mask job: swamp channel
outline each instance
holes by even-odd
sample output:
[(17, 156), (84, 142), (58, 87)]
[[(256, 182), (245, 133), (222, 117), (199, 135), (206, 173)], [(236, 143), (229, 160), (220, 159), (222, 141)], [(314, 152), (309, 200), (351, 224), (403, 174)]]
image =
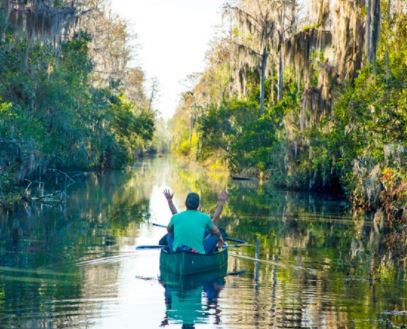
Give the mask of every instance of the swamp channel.
[[(328, 195), (283, 191), (253, 182), (233, 180), (222, 170), (207, 170), (195, 164), (185, 163), (170, 157), (143, 160), (126, 170), (88, 175), (71, 186), (65, 203), (61, 205), (33, 204), (0, 218), (0, 328), (99, 328), (228, 328), (400, 328), (407, 324), (407, 292), (405, 266), (401, 266), (396, 254), (388, 249), (370, 220), (355, 214), (346, 200)], [(202, 196), (203, 210), (212, 213), (216, 207), (217, 193), (226, 187), (230, 193), (220, 224), (232, 236), (248, 242), (243, 246), (231, 245), (229, 251), (228, 273), (225, 277), (213, 276), (200, 281), (171, 284), (159, 277), (159, 249), (135, 250), (136, 245), (156, 244), (166, 230), (151, 224), (167, 224), (171, 216), (162, 192), (167, 187), (173, 189), (175, 205), (182, 211), (185, 197), (189, 191), (196, 191)]]

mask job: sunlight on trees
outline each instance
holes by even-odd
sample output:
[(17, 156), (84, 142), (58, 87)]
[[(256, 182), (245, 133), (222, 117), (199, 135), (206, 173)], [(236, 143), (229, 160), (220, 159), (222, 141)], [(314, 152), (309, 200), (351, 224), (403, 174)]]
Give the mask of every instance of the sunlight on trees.
[[(311, 1), (308, 6), (309, 14), (304, 17), (297, 1), (249, 1), (241, 0), (225, 7), (224, 34), (214, 40), (207, 59), (207, 68), (181, 102), (172, 124), (172, 147), (175, 151), (200, 160), (220, 157), (233, 172), (266, 177), (276, 185), (297, 189), (343, 192), (358, 206), (373, 210), (381, 209), (386, 220), (405, 221), (407, 216), (406, 169), (407, 158), (406, 79), (407, 9), (404, 1), (375, 1), (371, 0), (345, 1)], [(197, 143), (187, 143), (191, 136), (197, 136)]]

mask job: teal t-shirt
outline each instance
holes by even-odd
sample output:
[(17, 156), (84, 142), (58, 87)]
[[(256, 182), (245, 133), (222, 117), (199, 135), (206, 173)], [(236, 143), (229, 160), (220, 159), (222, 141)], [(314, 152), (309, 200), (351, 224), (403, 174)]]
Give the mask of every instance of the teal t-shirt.
[(184, 245), (196, 250), (198, 252), (204, 254), (205, 252), (203, 244), (204, 233), (206, 228), (212, 229), (214, 225), (210, 217), (206, 214), (196, 210), (187, 210), (172, 216), (169, 227), (174, 229), (174, 236), (173, 249), (174, 251), (180, 246)]

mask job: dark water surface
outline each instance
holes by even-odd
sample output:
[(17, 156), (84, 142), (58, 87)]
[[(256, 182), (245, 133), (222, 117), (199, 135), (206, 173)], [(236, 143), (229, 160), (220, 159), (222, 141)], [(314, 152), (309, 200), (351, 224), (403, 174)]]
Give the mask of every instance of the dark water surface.
[[(35, 206), (21, 210), (17, 215), (0, 217), (0, 328), (159, 328), (193, 328), (240, 328), (400, 328), (407, 323), (407, 302), (406, 273), (394, 261), (394, 255), (380, 246), (371, 224), (353, 216), (346, 202), (325, 195), (287, 192), (258, 186), (256, 182), (232, 181), (221, 171), (206, 171), (195, 165), (180, 164), (171, 159), (163, 158), (145, 161), (128, 170), (79, 179), (70, 192), (67, 204), (61, 207)], [(137, 244), (156, 244), (164, 230), (151, 225), (154, 221), (165, 225), (171, 217), (161, 190), (168, 186), (174, 189), (176, 205), (181, 209), (187, 191), (198, 191), (203, 197), (203, 206), (206, 211), (213, 212), (218, 191), (228, 186), (230, 199), (221, 222), (231, 236), (246, 240), (251, 246), (230, 249), (228, 272), (246, 271), (240, 275), (228, 275), (224, 278), (215, 277), (200, 281), (178, 284), (159, 279), (159, 250), (134, 250)]]

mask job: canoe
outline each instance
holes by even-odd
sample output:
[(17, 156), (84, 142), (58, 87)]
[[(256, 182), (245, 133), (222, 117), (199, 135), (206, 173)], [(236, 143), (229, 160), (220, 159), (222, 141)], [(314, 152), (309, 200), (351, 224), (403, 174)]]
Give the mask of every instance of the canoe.
[(227, 249), (225, 248), (216, 253), (205, 255), (207, 254), (201, 254), (184, 251), (170, 252), (166, 249), (162, 249), (160, 255), (160, 268), (161, 272), (166, 271), (179, 275), (188, 275), (220, 270), (227, 268), (227, 260), (228, 256)]
[(214, 282), (222, 282), (227, 274), (227, 267), (225, 266), (224, 268), (213, 271), (203, 272), (195, 274), (185, 275), (181, 275), (175, 274), (161, 269), (160, 278), (159, 276), (160, 283), (168, 287), (175, 288), (181, 290), (189, 290), (197, 288), (195, 287), (203, 286), (209, 283)]

